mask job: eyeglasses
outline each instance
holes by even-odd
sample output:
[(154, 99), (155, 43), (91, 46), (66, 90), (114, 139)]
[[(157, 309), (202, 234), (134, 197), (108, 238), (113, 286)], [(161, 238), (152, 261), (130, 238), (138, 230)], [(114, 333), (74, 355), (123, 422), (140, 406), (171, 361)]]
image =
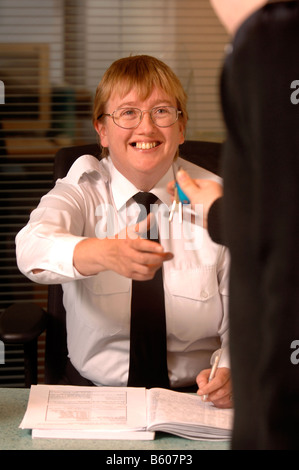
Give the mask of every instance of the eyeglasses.
[(177, 121), (179, 116), (182, 112), (171, 106), (162, 106), (158, 107), (155, 107), (150, 110), (145, 110), (143, 111), (137, 108), (120, 108), (116, 110), (110, 114), (104, 113), (98, 116), (98, 120), (103, 116), (108, 116), (112, 117), (114, 123), (118, 126), (125, 129), (130, 129), (138, 127), (143, 118), (143, 114), (147, 112), (150, 114), (151, 119), (155, 125), (162, 128), (171, 126)]

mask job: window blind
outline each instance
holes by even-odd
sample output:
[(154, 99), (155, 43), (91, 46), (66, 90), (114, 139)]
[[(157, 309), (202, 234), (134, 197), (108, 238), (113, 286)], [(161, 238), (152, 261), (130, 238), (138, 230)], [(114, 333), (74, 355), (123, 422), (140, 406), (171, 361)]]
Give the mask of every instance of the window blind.
[[(35, 301), (45, 308), (47, 300), (47, 287), (31, 283), (19, 272), (15, 257), (15, 235), (26, 223), (30, 213), (40, 199), (52, 186), (53, 159), (57, 150), (63, 146), (79, 145), (96, 141), (96, 136), (91, 123), (92, 102), (96, 87), (107, 67), (116, 59), (133, 54), (147, 54), (156, 56), (172, 67), (179, 77), (189, 97), (188, 107), (189, 117), (187, 139), (222, 141), (224, 134), (218, 91), (219, 74), (228, 37), (215, 15), (208, 0), (87, 0), (0, 0), (0, 78), (4, 85), (5, 102), (0, 105), (0, 166), (1, 176), (0, 197), (1, 201), (0, 224), (0, 312), (12, 303)], [(4, 366), (0, 365), (0, 384), (19, 384), (21, 380), (14, 364), (19, 362), (19, 358), (14, 361), (14, 353), (10, 352), (9, 360)]]
[(206, 139), (221, 140), (223, 136), (223, 128), (218, 93), (219, 69), (222, 63), (224, 48), (228, 38), (213, 11), (208, 0), (184, 0), (184, 2), (171, 0), (152, 0), (151, 2), (135, 0), (129, 1), (114, 0), (110, 2), (92, 0), (88, 0), (84, 34), (87, 40), (88, 46), (86, 53), (87, 85), (92, 89), (98, 82), (103, 73), (112, 61), (120, 57), (143, 53), (156, 56), (160, 58), (173, 68), (179, 77), (189, 97), (188, 111), (190, 116), (187, 133), (187, 138), (194, 139)]

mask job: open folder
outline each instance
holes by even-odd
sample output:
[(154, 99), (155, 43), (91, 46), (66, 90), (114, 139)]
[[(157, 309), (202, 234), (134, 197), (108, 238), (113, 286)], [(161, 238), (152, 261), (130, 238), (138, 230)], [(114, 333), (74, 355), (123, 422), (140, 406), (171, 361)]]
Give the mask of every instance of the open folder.
[(229, 440), (231, 434), (233, 413), (231, 409), (218, 409), (211, 404), (202, 402), (201, 398), (195, 395), (155, 388), (148, 390), (144, 388), (118, 387), (89, 387), (36, 385), (31, 387), (27, 409), (19, 428), (26, 429), (32, 429), (32, 438), (112, 439), (149, 440), (155, 438), (155, 432), (160, 431), (177, 435), (188, 439), (203, 440)]

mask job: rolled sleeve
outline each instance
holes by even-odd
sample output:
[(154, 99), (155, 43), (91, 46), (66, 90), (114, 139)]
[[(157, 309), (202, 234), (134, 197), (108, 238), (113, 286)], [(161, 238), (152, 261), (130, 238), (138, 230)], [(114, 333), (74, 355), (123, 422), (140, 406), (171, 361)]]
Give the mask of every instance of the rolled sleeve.
[[(69, 192), (64, 191), (63, 185), (60, 184), (53, 190), (43, 197), (38, 207), (31, 213), (29, 223), (16, 235), (16, 251), (18, 267), (22, 273), (34, 282), (50, 284), (55, 283), (62, 283), (84, 277), (73, 267), (73, 255), (75, 247), (79, 242), (86, 238), (83, 232), (84, 222), (82, 212), (82, 205), (79, 190), (75, 191), (70, 185)], [(34, 270), (43, 270), (41, 272), (34, 274)]]
[[(34, 282), (47, 284), (62, 283), (76, 279), (80, 279), (85, 278), (75, 268), (73, 264), (73, 255), (75, 247), (78, 243), (86, 238), (67, 234), (56, 234), (54, 238), (50, 235), (46, 237), (47, 226), (43, 226), (41, 231), (41, 227), (29, 224), (16, 236), (17, 259), (18, 267), (22, 273)], [(41, 272), (34, 274), (34, 270), (41, 270)], [(51, 233), (50, 227), (48, 227), (49, 233)]]

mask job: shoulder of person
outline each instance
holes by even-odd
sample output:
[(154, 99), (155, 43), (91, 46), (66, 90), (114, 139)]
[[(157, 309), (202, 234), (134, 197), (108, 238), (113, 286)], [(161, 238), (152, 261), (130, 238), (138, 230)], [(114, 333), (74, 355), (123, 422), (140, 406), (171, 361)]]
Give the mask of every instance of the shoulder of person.
[(97, 179), (102, 179), (103, 181), (107, 181), (109, 177), (110, 168), (110, 160), (106, 158), (99, 160), (95, 157), (91, 155), (86, 154), (79, 157), (75, 161), (70, 168), (64, 180), (69, 183), (73, 184), (77, 184), (81, 182), (85, 177), (94, 177)]
[[(261, 46), (261, 41), (269, 39), (270, 40), (280, 38), (278, 42), (281, 43), (283, 36), (279, 36), (280, 32), (288, 30), (290, 32), (291, 25), (294, 24), (295, 28), (293, 28), (295, 34), (299, 37), (299, 2), (294, 0), (288, 1), (280, 1), (272, 1), (268, 3), (249, 16), (241, 25), (236, 33), (233, 43), (233, 48), (234, 52), (243, 47), (243, 46), (255, 48), (258, 42)], [(265, 53), (269, 52), (268, 51), (265, 43), (263, 46), (258, 49)]]

